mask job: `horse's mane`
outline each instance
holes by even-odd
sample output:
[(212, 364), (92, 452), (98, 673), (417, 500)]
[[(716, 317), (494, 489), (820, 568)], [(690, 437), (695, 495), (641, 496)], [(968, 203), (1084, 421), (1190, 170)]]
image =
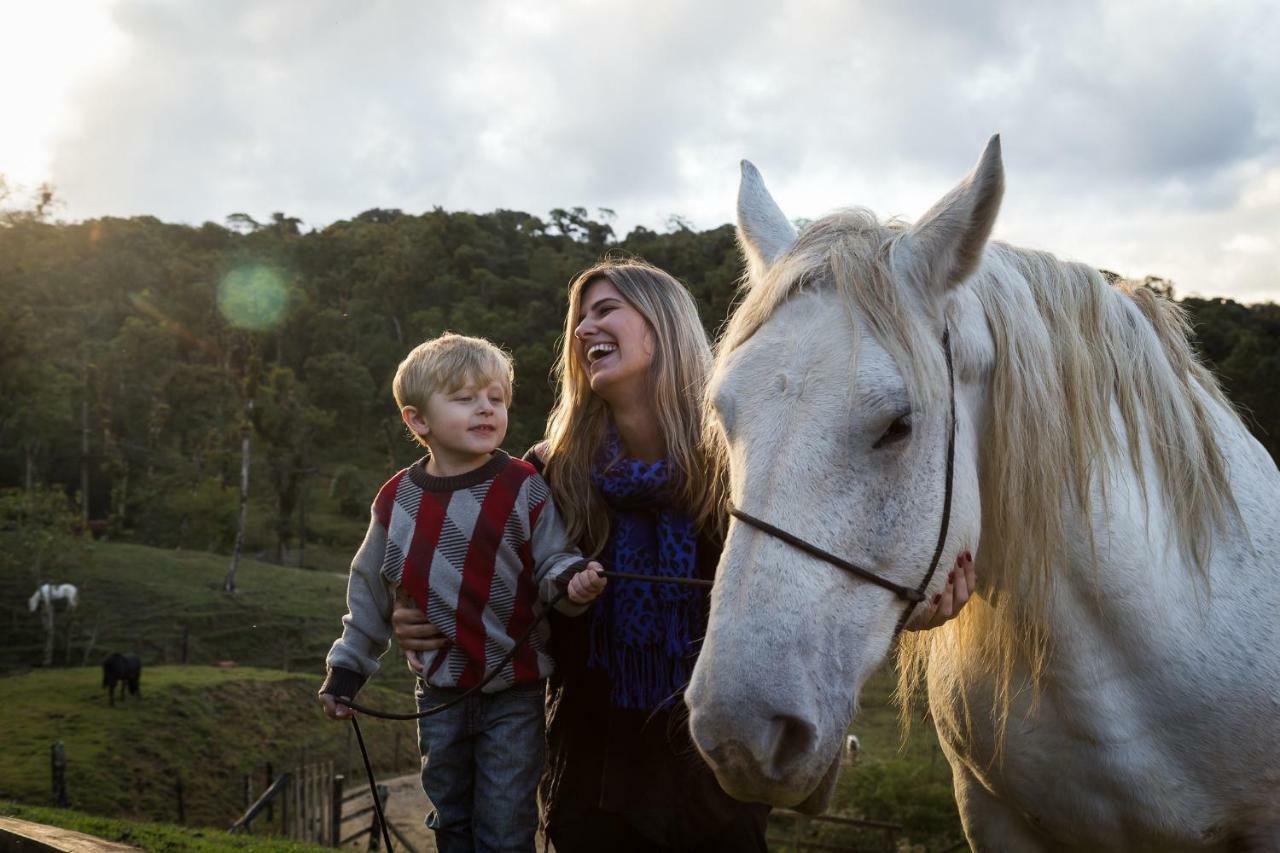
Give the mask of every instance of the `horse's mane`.
[[(1234, 411), (1187, 341), (1190, 325), (1182, 308), (1150, 289), (1124, 280), (1108, 281), (1098, 270), (1042, 253), (990, 242), (978, 271), (964, 287), (973, 289), (994, 341), (994, 362), (986, 366), (990, 416), (978, 450), (983, 526), (977, 562), (982, 577), (1015, 594), (974, 601), (945, 628), (903, 636), (899, 646), (900, 699), (907, 710), (929, 654), (954, 655), (959, 673), (994, 675), (997, 687), (996, 715), (1001, 732), (1008, 713), (1015, 670), (1038, 682), (1051, 650), (1043, 613), (1061, 557), (1090, 535), (1089, 526), (1068, 528), (1068, 509), (1087, 519), (1108, 500), (1107, 485), (1117, 466), (1131, 466), (1138, 476), (1150, 511), (1164, 507), (1178, 547), (1205, 577), (1214, 539), (1236, 511), (1209, 401), (1217, 401), (1232, 418)], [(808, 226), (784, 256), (754, 281), (726, 327), (718, 352), (720, 359), (751, 337), (781, 303), (800, 290), (831, 287), (902, 367), (913, 400), (926, 405), (946, 396), (946, 374), (933, 318), (912, 284), (893, 274), (893, 256), (906, 229), (900, 223), (880, 224), (868, 211), (856, 210), (835, 213)], [(1154, 468), (1159, 494), (1146, 494), (1147, 469)], [(1112, 428), (1113, 403), (1123, 419), (1123, 432)], [(967, 370), (962, 347), (957, 349), (958, 370)], [(1096, 557), (1099, 543), (1086, 542)]]

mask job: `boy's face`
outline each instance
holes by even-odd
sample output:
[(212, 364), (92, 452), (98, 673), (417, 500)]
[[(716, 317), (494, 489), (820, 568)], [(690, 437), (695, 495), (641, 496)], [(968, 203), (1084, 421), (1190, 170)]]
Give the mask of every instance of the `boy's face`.
[(506, 397), (502, 384), (493, 380), (483, 387), (472, 382), (452, 391), (433, 393), (418, 418), (411, 419), (406, 415), (406, 421), (413, 430), (428, 441), (432, 454), (444, 461), (459, 463), (478, 461), (492, 453), (504, 440), (508, 422)]

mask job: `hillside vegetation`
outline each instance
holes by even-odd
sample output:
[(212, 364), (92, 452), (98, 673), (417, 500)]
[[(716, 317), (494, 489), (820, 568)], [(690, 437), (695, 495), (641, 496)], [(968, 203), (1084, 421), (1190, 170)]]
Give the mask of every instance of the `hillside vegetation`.
[[(445, 330), (490, 337), (516, 357), (516, 389), (507, 446), (518, 453), (540, 437), (555, 394), (549, 376), (559, 352), (567, 286), (575, 274), (608, 254), (643, 257), (686, 283), (713, 337), (733, 306), (743, 265), (731, 226), (696, 232), (674, 217), (666, 234), (638, 227), (623, 237), (613, 232), (611, 212), (570, 208), (539, 217), (527, 213), (371, 210), (308, 233), (283, 212), (262, 223), (242, 214), (194, 228), (143, 217), (70, 223), (44, 222), (41, 211), (0, 215), (0, 491), (44, 485), (78, 498), (78, 513), (118, 539), (162, 546), (227, 552), (235, 541), (243, 436), (250, 438), (250, 519), (244, 547), (293, 565), (299, 551), (334, 545), (345, 560), (353, 543), (332, 541), (335, 518), (362, 523), (379, 484), (419, 454), (399, 423), (389, 387), (396, 366), (412, 346)], [(1280, 306), (1243, 306), (1226, 300), (1184, 299), (1204, 356), (1223, 376), (1229, 395), (1250, 411), (1260, 439), (1275, 456), (1280, 448)], [(1148, 285), (1172, 294), (1170, 283), (1149, 278)], [(1177, 282), (1193, 292), (1198, 282)]]
[[(138, 652), (147, 663), (180, 663), (185, 630), (188, 663), (210, 664), (220, 661), (304, 672), (317, 678), (322, 672), (324, 656), (340, 628), (340, 618), (345, 611), (346, 573), (307, 571), (247, 559), (241, 563), (237, 595), (227, 596), (220, 590), (227, 563), (225, 557), (205, 552), (153, 548), (123, 543), (82, 543), (81, 560), (60, 566), (56, 581), (76, 584), (80, 591), (80, 604), (74, 611), (58, 606), (55, 664), (97, 664), (110, 652)], [(0, 573), (0, 598), (7, 613), (0, 622), (0, 672), (20, 670), (40, 662), (44, 634), (39, 615), (29, 612), (27, 604), (36, 582), (17, 570)], [(0, 550), (13, 538), (0, 533)]]
[[(85, 545), (81, 562), (65, 566), (60, 578), (81, 587), (80, 605), (72, 612), (58, 607), (56, 668), (32, 669), (42, 651), (40, 619), (26, 608), (30, 582), (14, 572), (0, 573), (0, 593), (8, 611), (0, 625), (0, 670), (9, 674), (1, 681), (12, 704), (0, 754), (0, 796), (34, 804), (49, 803), (49, 749), (56, 739), (65, 742), (68, 759), (68, 786), (73, 806), (87, 812), (154, 820), (176, 818), (175, 778), (183, 777), (188, 823), (226, 825), (243, 807), (242, 775), (252, 773), (255, 792), (262, 788), (265, 762), (271, 761), (278, 772), (298, 763), (305, 749), (309, 760), (333, 759), (339, 769), (359, 766), (346, 725), (325, 720), (314, 697), (323, 672), (323, 659), (344, 611), (345, 577), (245, 561), (237, 596), (227, 596), (219, 590), (226, 559), (217, 555), (101, 542)], [(417, 759), (413, 724), (371, 720), (364, 728), (379, 772), (412, 769)], [(109, 708), (98, 663), (111, 651), (138, 652), (144, 663), (141, 702), (130, 697)], [(411, 679), (394, 651), (385, 660), (386, 668), (361, 696), (371, 705), (401, 710), (411, 707)], [(185, 632), (189, 665), (179, 665)], [(400, 755), (392, 760), (398, 730)], [(13, 535), (0, 534), (0, 550)]]
[[(1, 679), (8, 706), (0, 774), (0, 798), (35, 804), (49, 803), (51, 745), (59, 740), (65, 743), (69, 802), (81, 812), (144, 820), (177, 820), (176, 780), (182, 778), (187, 823), (226, 827), (244, 810), (243, 774), (250, 774), (255, 797), (264, 788), (263, 767), (269, 760), (278, 774), (306, 761), (333, 760), (340, 771), (350, 761), (352, 785), (363, 784), (358, 752), (351, 751), (347, 724), (326, 720), (315, 698), (317, 679), (278, 671), (249, 668), (222, 669), (191, 666), (154, 666), (144, 669), (141, 700), (129, 699), (109, 708), (94, 668), (75, 668), (37, 671)], [(411, 771), (417, 761), (413, 724), (369, 720), (363, 727), (377, 773)], [(371, 685), (361, 696), (372, 705), (402, 710), (413, 707), (405, 693)], [(393, 753), (400, 732), (398, 761)]]
[[(66, 744), (71, 805), (83, 812), (150, 820), (176, 820), (175, 777), (183, 778), (188, 823), (226, 826), (243, 807), (242, 775), (249, 772), (260, 790), (264, 763), (271, 760), (277, 772), (297, 763), (304, 748), (313, 760), (333, 759), (338, 768), (352, 767), (351, 784), (363, 784), (347, 726), (325, 721), (314, 698), (326, 652), (343, 609), (344, 578), (335, 574), (282, 567), (256, 561), (243, 563), (239, 593), (229, 598), (219, 590), (226, 559), (218, 555), (100, 542), (87, 544), (81, 562), (65, 567), (65, 577), (83, 588), (80, 605), (70, 617), (60, 609), (58, 668), (31, 669), (40, 652), (38, 617), (26, 611), (27, 583), (11, 573), (0, 574), (0, 594), (9, 605), (0, 652), (12, 712), (0, 754), (0, 797), (36, 805), (49, 803), (49, 748), (56, 739)], [(841, 779), (835, 808), (845, 814), (905, 823), (912, 839), (933, 849), (960, 838), (947, 765), (941, 758), (931, 725), (920, 723), (900, 751), (896, 712), (890, 701), (891, 677), (887, 671), (869, 681), (853, 730), (862, 741), (862, 756)], [(380, 774), (410, 772), (417, 758), (413, 724), (370, 720), (363, 726)], [(143, 657), (142, 701), (128, 699), (108, 707), (97, 664), (108, 651), (135, 651)], [(408, 708), (412, 681), (393, 651), (363, 696), (370, 704), (389, 709)], [(876, 844), (880, 836), (829, 825), (813, 825), (809, 838), (834, 843)], [(79, 665), (93, 625), (98, 632), (87, 666), (62, 667), (68, 628), (72, 662)], [(188, 628), (188, 666), (178, 665), (183, 626)], [(395, 731), (400, 731), (400, 759), (394, 761)], [(229, 659), (239, 664), (227, 670), (211, 665)], [(777, 831), (790, 832), (787, 820), (777, 820)]]

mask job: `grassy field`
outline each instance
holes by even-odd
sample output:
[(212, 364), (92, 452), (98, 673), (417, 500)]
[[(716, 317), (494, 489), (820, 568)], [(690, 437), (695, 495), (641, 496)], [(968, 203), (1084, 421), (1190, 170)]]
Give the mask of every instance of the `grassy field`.
[[(86, 812), (153, 820), (176, 819), (175, 774), (183, 777), (188, 823), (225, 826), (243, 806), (242, 773), (254, 773), (256, 791), (266, 760), (278, 771), (296, 763), (301, 751), (345, 765), (349, 754), (347, 728), (324, 720), (314, 699), (326, 652), (344, 611), (345, 578), (336, 573), (288, 568), (252, 560), (242, 561), (236, 597), (222, 595), (225, 556), (112, 543), (93, 543), (90, 556), (64, 578), (81, 587), (82, 602), (73, 615), (59, 613), (59, 643), (55, 669), (33, 668), (41, 649), (39, 619), (26, 611), (27, 581), (0, 575), (0, 598), (9, 608), (0, 626), (0, 668), (13, 708), (0, 752), (0, 797), (38, 805), (49, 804), (49, 746), (59, 738), (67, 744), (71, 805)], [(890, 702), (892, 674), (884, 671), (869, 682), (851, 731), (859, 735), (863, 751), (856, 765), (843, 772), (833, 812), (904, 824), (910, 849), (935, 851), (961, 839), (947, 768), (929, 723), (917, 724), (908, 743), (900, 746), (895, 709)], [(143, 701), (108, 709), (97, 663), (111, 651), (137, 651), (144, 660)], [(364, 726), (381, 768), (391, 768), (395, 726), (401, 726), (401, 772), (407, 772), (414, 748), (412, 724), (377, 721)], [(382, 707), (404, 707), (413, 682), (392, 655), (364, 698)], [(808, 839), (880, 849), (881, 836), (826, 824), (813, 824)], [(188, 666), (179, 665), (185, 629)], [(236, 660), (235, 669), (217, 669), (211, 663)], [(790, 833), (790, 822), (778, 818), (776, 831)]]
[[(864, 689), (859, 713), (848, 730), (859, 737), (861, 750), (852, 767), (843, 768), (828, 815), (898, 823), (905, 829), (898, 837), (898, 853), (927, 853), (948, 849), (964, 839), (952, 791), (950, 769), (939, 748), (933, 727), (925, 721), (915, 724), (905, 745), (901, 740), (897, 710), (891, 699), (894, 683), (893, 673), (885, 669), (871, 678)], [(802, 839), (850, 850), (885, 850), (886, 836), (882, 831), (814, 821), (804, 830)], [(790, 840), (796, 826), (793, 818), (774, 814), (770, 823), (770, 836)], [(774, 853), (791, 853), (794, 848), (783, 841), (769, 846)]]
[[(296, 674), (252, 668), (223, 669), (189, 666), (159, 666), (144, 670), (142, 697), (107, 706), (94, 669), (78, 668), (37, 671), (1, 679), (8, 706), (0, 774), (0, 798), (35, 804), (50, 804), (50, 746), (57, 740), (66, 744), (68, 796), (74, 809), (131, 819), (177, 820), (176, 780), (182, 778), (187, 823), (227, 827), (243, 809), (243, 774), (250, 774), (255, 797), (265, 785), (264, 766), (270, 760), (277, 774), (305, 761), (334, 760), (336, 768), (359, 767), (359, 755), (348, 746), (350, 725), (326, 720), (314, 696), (318, 680)], [(363, 727), (377, 773), (407, 773), (417, 764), (413, 724), (370, 720)], [(371, 685), (361, 695), (371, 705), (404, 709), (413, 702), (402, 692)], [(396, 761), (397, 730), (400, 752)]]
[[(869, 679), (861, 699), (861, 709), (849, 730), (860, 738), (861, 752), (853, 767), (846, 769), (838, 782), (833, 813), (898, 823), (907, 828), (903, 837), (911, 851), (933, 851), (944, 849), (964, 839), (952, 791), (951, 770), (942, 754), (932, 724), (916, 720), (906, 744), (901, 742), (898, 710), (891, 700), (895, 675), (888, 668)], [(829, 843), (857, 844), (860, 849), (878, 849), (883, 835), (820, 823), (814, 830), (813, 837)]]
[(0, 802), (0, 815), (73, 830), (107, 840), (136, 846), (153, 853), (213, 853), (217, 851), (256, 851), (260, 853), (317, 853), (328, 848), (257, 836), (231, 835), (221, 830), (210, 828), (196, 828), (159, 823), (132, 821), (86, 814), (71, 810), (28, 806), (10, 802)]
[[(210, 663), (223, 660), (272, 668), (320, 673), (326, 651), (340, 628), (339, 619), (345, 611), (346, 574), (295, 569), (249, 559), (242, 560), (237, 577), (238, 595), (229, 598), (220, 591), (229, 560), (223, 555), (100, 542), (90, 544), (87, 559), (61, 573), (56, 581), (73, 583), (81, 590), (78, 609), (58, 612), (55, 665), (98, 664), (109, 652), (137, 652), (146, 664), (181, 662), (185, 631), (189, 663)], [(0, 575), (0, 614), (0, 672), (23, 671), (40, 662), (44, 636), (39, 615), (28, 612), (27, 599), (35, 588), (26, 576)]]

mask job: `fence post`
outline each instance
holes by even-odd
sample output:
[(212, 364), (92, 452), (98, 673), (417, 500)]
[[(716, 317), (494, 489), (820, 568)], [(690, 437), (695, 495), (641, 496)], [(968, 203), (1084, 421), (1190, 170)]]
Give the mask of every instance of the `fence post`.
[(250, 774), (246, 773), (242, 775), (243, 807), (246, 811), (253, 802), (251, 788), (251, 779)]
[(175, 790), (177, 805), (177, 820), (179, 824), (185, 824), (184, 785), (180, 774), (176, 776), (175, 785)]
[[(265, 766), (265, 786), (268, 790), (275, 780), (272, 763), (268, 761)], [(267, 805), (267, 809), (266, 820), (270, 822), (274, 822), (274, 800)]]
[(314, 841), (316, 817), (315, 810), (315, 781), (314, 766), (310, 765), (305, 769), (305, 804), (307, 819), (303, 837), (308, 841)]
[(285, 788), (281, 795), (282, 809), (282, 814), (280, 828), (285, 837), (292, 837), (291, 832), (291, 827), (289, 822), (291, 815), (290, 803), (289, 801), (292, 794), (293, 777), (290, 777), (289, 781), (285, 783)]
[(796, 853), (804, 849), (804, 837), (809, 826), (809, 820), (807, 816), (797, 815), (794, 820), (793, 829), (793, 850)]
[(341, 839), (340, 835), (341, 831), (343, 803), (344, 774), (335, 774), (332, 779), (331, 794), (330, 837), (330, 846), (335, 848), (339, 847)]
[(55, 805), (62, 808), (69, 808), (69, 800), (66, 789), (65, 771), (66, 767), (65, 747), (62, 741), (57, 741), (51, 748), (52, 791)]
[[(369, 850), (381, 850), (381, 823), (379, 819), (379, 809), (375, 808), (373, 811), (370, 832)], [(381, 806), (381, 810), (384, 814), (389, 798), (389, 787), (378, 783), (375, 787), (378, 802)]]

